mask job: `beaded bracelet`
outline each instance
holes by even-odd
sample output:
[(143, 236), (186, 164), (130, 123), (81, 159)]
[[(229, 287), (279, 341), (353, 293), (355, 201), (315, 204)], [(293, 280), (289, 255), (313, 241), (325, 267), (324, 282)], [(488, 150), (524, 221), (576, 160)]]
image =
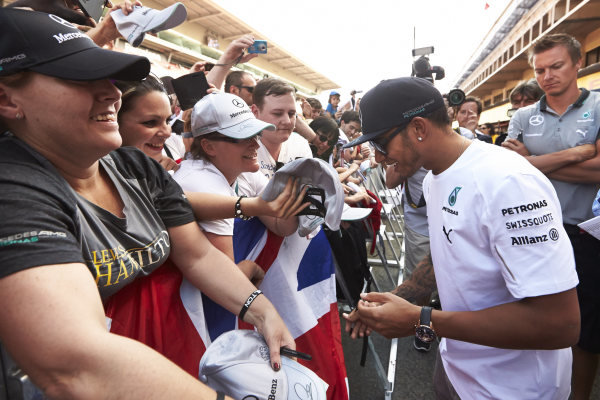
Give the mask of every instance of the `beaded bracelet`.
[(242, 211), (241, 208), (241, 199), (246, 197), (247, 196), (243, 195), (241, 196), (240, 196), (235, 204), (235, 218), (238, 218), (244, 220), (248, 220), (252, 218), (251, 216), (245, 216)]
[(243, 321), (243, 318), (252, 303), (262, 292), (261, 290), (256, 290), (251, 294), (245, 302), (239, 314), (239, 319)]

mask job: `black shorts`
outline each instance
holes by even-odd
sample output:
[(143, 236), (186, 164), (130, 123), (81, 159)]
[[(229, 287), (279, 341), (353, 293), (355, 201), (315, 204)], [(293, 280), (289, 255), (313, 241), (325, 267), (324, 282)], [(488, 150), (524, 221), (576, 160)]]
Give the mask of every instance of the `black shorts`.
[(577, 226), (565, 224), (565, 228), (573, 246), (577, 273), (578, 273), (579, 283), (577, 287), (577, 291), (581, 315), (581, 331), (578, 344), (583, 350), (594, 353), (600, 353), (600, 241), (587, 233), (582, 231)]

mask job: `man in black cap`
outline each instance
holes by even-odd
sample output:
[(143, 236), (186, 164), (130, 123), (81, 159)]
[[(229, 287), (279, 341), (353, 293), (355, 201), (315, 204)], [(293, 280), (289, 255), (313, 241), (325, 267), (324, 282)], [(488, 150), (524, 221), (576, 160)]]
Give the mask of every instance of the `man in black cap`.
[[(578, 283), (570, 244), (562, 224), (559, 202), (552, 187), (542, 174), (528, 163), (497, 147), (465, 139), (452, 131), (442, 97), (430, 83), (420, 78), (400, 78), (384, 81), (364, 95), (361, 107), (363, 136), (346, 146), (352, 146), (368, 140), (376, 150), (376, 160), (391, 167), (398, 176), (409, 177), (421, 167), (430, 170), (423, 183), (431, 244), (431, 256), (443, 311), (414, 305), (390, 293), (364, 293), (355, 313), (344, 317), (355, 324), (353, 336), (365, 334), (365, 326), (389, 337), (415, 336), (423, 342), (432, 342), (436, 336), (442, 337), (433, 380), (438, 398), (465, 399), (499, 398), (566, 399), (570, 391), (571, 345), (577, 341), (579, 330), (579, 315), (575, 287)], [(395, 291), (402, 294), (404, 283)]]

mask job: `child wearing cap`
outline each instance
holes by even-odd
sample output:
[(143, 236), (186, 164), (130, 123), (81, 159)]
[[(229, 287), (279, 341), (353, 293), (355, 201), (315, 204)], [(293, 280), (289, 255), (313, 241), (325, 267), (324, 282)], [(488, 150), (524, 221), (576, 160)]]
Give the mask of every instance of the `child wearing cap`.
[(339, 92), (335, 91), (331, 91), (329, 96), (328, 103), (327, 108), (326, 106), (325, 112), (329, 114), (332, 118), (336, 119), (335, 115), (340, 101), (340, 96)]

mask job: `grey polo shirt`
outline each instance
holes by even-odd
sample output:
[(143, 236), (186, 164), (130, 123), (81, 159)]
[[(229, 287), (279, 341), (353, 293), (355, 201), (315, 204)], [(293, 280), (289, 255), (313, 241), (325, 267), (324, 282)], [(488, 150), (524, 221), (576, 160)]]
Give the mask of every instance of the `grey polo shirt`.
[[(581, 95), (573, 104), (569, 106), (563, 115), (559, 115), (547, 105), (545, 95), (535, 104), (519, 109), (513, 116), (509, 124), (508, 133), (508, 138), (518, 138), (522, 133), (522, 140), (531, 155), (541, 155), (551, 153), (584, 144), (595, 143), (598, 138), (600, 127), (600, 93), (581, 89)], [(591, 206), (600, 187), (600, 184), (572, 183), (550, 179), (557, 193), (562, 208), (563, 222), (567, 224), (576, 224), (593, 217)]]

